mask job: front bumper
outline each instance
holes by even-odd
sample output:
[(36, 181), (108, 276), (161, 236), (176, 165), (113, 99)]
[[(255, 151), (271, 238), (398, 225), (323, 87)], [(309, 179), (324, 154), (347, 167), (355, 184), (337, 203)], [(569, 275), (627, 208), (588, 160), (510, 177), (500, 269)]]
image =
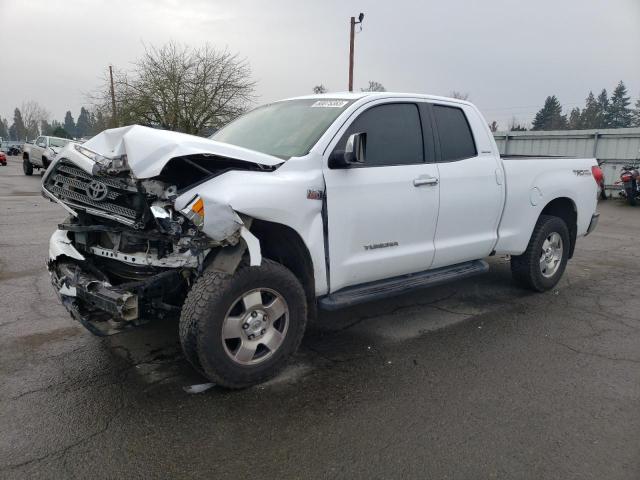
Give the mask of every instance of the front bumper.
[[(61, 302), (74, 319), (78, 321), (95, 335), (102, 336), (112, 335), (144, 324), (154, 318), (162, 317), (179, 312), (175, 299), (185, 284), (185, 279), (180, 268), (163, 270), (139, 280), (129, 281), (112, 284), (107, 276), (73, 246), (66, 232), (57, 230), (51, 238), (48, 267), (54, 289)], [(171, 298), (173, 304), (165, 303), (167, 298)]]
[(597, 226), (599, 219), (600, 214), (598, 213), (594, 213), (591, 220), (585, 236), (590, 234), (590, 233), (594, 231)]
[(52, 284), (63, 306), (68, 310), (72, 317), (78, 321), (94, 334), (101, 336), (111, 335), (141, 324), (138, 296), (135, 292), (115, 287), (82, 269), (78, 263), (52, 261), (49, 265)]

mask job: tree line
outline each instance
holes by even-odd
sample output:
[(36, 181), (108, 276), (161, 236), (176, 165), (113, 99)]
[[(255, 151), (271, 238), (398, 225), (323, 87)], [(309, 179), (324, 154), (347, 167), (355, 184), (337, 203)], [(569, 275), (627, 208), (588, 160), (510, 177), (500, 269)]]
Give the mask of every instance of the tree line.
[(29, 101), (14, 109), (13, 122), (9, 125), (8, 119), (0, 117), (0, 137), (14, 141), (32, 140), (41, 135), (48, 135), (70, 139), (88, 137), (92, 136), (108, 128), (109, 120), (101, 110), (96, 109), (90, 110), (82, 106), (76, 122), (71, 111), (67, 111), (62, 122), (55, 119), (49, 121), (50, 117), (49, 113), (35, 101)]
[[(634, 108), (631, 107), (631, 100), (624, 82), (620, 81), (609, 98), (607, 90), (603, 89), (597, 97), (590, 91), (587, 97), (583, 108), (575, 107), (566, 114), (562, 113), (562, 105), (555, 94), (547, 97), (542, 108), (536, 113), (532, 125), (532, 130), (571, 130), (617, 128), (640, 127), (640, 98), (636, 102)], [(510, 130), (527, 130), (513, 120)]]

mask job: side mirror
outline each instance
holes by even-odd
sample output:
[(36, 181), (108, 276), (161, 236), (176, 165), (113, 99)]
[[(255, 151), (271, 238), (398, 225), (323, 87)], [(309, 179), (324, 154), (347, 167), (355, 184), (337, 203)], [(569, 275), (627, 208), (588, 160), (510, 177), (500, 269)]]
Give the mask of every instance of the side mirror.
[(348, 138), (346, 143), (345, 150), (336, 150), (330, 155), (328, 165), (331, 169), (347, 168), (357, 164), (363, 164), (365, 160), (366, 150), (366, 134), (365, 132), (351, 134)]

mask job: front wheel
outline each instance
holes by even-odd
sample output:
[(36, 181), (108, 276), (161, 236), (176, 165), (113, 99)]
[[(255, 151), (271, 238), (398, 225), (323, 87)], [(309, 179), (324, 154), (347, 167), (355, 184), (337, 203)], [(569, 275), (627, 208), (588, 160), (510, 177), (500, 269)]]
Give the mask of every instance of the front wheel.
[(25, 175), (30, 176), (33, 174), (33, 166), (29, 161), (28, 159), (24, 159), (23, 162), (23, 170)]
[(570, 248), (570, 239), (567, 225), (560, 217), (541, 215), (535, 227), (526, 251), (521, 255), (511, 257), (511, 268), (512, 274), (517, 283), (527, 288), (540, 292), (553, 288), (561, 278), (568, 260)]
[(242, 265), (232, 276), (209, 268), (206, 270), (191, 289), (184, 304), (180, 322), (180, 338), (184, 353), (193, 366), (216, 384), (229, 388), (244, 388), (264, 381), (276, 375), (285, 365), (288, 359), (298, 348), (305, 329), (307, 316), (304, 290), (296, 277), (284, 266), (265, 259), (260, 267)]

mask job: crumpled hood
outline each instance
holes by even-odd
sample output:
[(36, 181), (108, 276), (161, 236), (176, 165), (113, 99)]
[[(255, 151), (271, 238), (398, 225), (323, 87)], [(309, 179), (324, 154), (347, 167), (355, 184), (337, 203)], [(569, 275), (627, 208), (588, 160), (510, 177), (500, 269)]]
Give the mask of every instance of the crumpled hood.
[(170, 131), (151, 128), (137, 125), (106, 130), (87, 141), (82, 146), (106, 157), (117, 157), (127, 155), (127, 163), (134, 177), (139, 179), (155, 177), (172, 158), (198, 154), (210, 154), (237, 160), (250, 162), (268, 166), (274, 166), (283, 163), (282, 159), (262, 153), (236, 146), (211, 140), (206, 138)]

